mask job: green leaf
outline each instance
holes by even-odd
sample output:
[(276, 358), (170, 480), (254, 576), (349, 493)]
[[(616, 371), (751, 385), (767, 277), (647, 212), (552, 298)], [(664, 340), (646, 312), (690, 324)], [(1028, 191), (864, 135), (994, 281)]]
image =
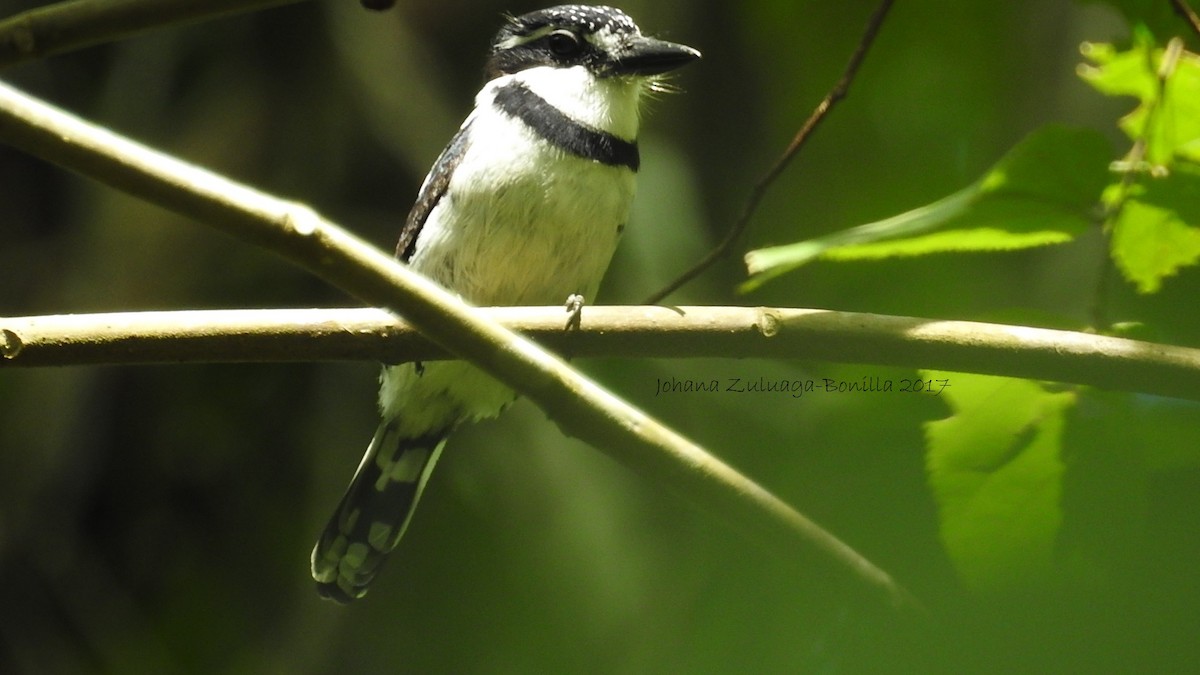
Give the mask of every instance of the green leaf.
[(752, 277), (742, 287), (749, 291), (770, 279), (819, 258), (835, 260), (873, 259), (957, 251), (985, 251), (1008, 250), (1067, 242), (1089, 227), (1106, 181), (1110, 147), (1097, 132), (1048, 125), (1017, 145), (975, 184), (932, 204), (890, 218), (807, 241), (751, 251), (744, 257)]
[(1053, 392), (1035, 382), (989, 376), (924, 372), (923, 378), (949, 378), (953, 385), (944, 391), (953, 416), (926, 424), (928, 478), (938, 504), (941, 540), (965, 584), (979, 591), (999, 591), (1035, 587), (1047, 581), (1053, 570), (1055, 546), (1062, 520), (1060, 503), (1064, 467), (1060, 455), (1065, 415), (1077, 400), (1073, 392)]
[[(1080, 76), (1101, 92), (1111, 95), (1131, 95), (1139, 100), (1137, 108), (1121, 120), (1121, 128), (1137, 142), (1130, 154), (1138, 165), (1123, 167), (1128, 173), (1106, 190), (1105, 201), (1111, 205), (1111, 256), (1122, 273), (1142, 294), (1160, 291), (1164, 279), (1200, 259), (1200, 173), (1195, 163), (1200, 161), (1200, 56), (1182, 51), (1173, 68), (1161, 73), (1164, 50), (1158, 49), (1145, 31), (1138, 33), (1133, 48), (1120, 53), (1109, 45), (1085, 45), (1084, 54), (1094, 65), (1081, 67)], [(1135, 150), (1144, 150), (1143, 159)]]
[(1200, 170), (1179, 164), (1169, 175), (1160, 178), (1146, 177), (1140, 182), (1128, 187), (1129, 194), (1113, 222), (1111, 249), (1114, 260), (1126, 278), (1135, 284), (1140, 293), (1153, 293), (1160, 289), (1164, 278), (1174, 274), (1182, 267), (1195, 264), (1200, 258), (1200, 207)]
[(1080, 66), (1079, 76), (1100, 92), (1110, 96), (1132, 96), (1138, 99), (1138, 106), (1121, 120), (1120, 127), (1132, 140), (1146, 139), (1145, 161), (1158, 166), (1170, 166), (1176, 158), (1200, 162), (1200, 56), (1186, 51), (1181, 54), (1165, 82), (1159, 80), (1164, 50), (1155, 46), (1151, 37), (1140, 32), (1132, 48), (1120, 53), (1107, 44), (1085, 44), (1081, 53), (1093, 64)]
[(1134, 48), (1121, 52), (1109, 43), (1084, 43), (1080, 48), (1081, 53), (1092, 65), (1082, 64), (1078, 70), (1079, 76), (1099, 92), (1111, 96), (1132, 96), (1142, 101), (1152, 100), (1156, 95), (1156, 63), (1153, 56), (1154, 46), (1150, 38), (1139, 35)]

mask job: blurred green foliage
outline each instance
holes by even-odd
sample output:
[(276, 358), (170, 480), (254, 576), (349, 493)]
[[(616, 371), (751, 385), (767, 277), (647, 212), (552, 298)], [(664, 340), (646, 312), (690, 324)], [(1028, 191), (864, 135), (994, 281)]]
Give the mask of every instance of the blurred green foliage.
[[(318, 600), (308, 574), (307, 554), (374, 429), (374, 365), (304, 364), (4, 371), (0, 391), (0, 673), (734, 672), (959, 672), (1180, 670), (1200, 658), (1199, 409), (1194, 403), (1021, 382), (988, 393), (966, 375), (944, 374), (952, 393), (655, 394), (658, 378), (900, 380), (922, 375), (888, 368), (756, 360), (596, 360), (578, 366), (739, 468), (883, 566), (930, 607), (931, 622), (895, 616), (808, 566), (782, 559), (562, 434), (528, 403), (455, 435), (406, 539), (368, 598), (347, 609)], [(171, 29), (10, 69), (0, 77), (94, 121), (265, 190), (305, 201), (389, 249), (426, 169), (471, 106), (485, 49), (502, 13), (534, 10), (537, 2), (401, 2), (390, 13), (369, 13), (353, 2), (324, 0)], [(1102, 133), (1118, 158), (1132, 143), (1117, 127), (1131, 103), (1099, 94), (1076, 75), (1080, 42), (1113, 43), (1113, 55), (1141, 47), (1129, 38), (1137, 13), (1104, 4), (1025, 0), (1013, 3), (898, 2), (847, 98), (774, 188), (751, 226), (747, 249), (815, 238), (934, 202), (983, 176), (1024, 137), (1051, 123)], [(875, 2), (746, 1), (623, 4), (647, 31), (699, 47), (706, 58), (674, 79), (685, 93), (653, 101), (645, 123), (638, 209), (598, 302), (633, 303), (684, 268), (720, 236), (752, 186), (838, 76)], [(351, 300), (275, 258), (5, 148), (0, 148), (0, 314), (179, 308), (341, 305)], [(1200, 346), (1199, 271), (1180, 265), (1148, 296), (1110, 269), (1108, 243), (1097, 225), (1054, 247), (809, 264), (744, 297), (735, 292), (746, 271), (733, 259), (670, 299), (681, 304), (754, 303), (1075, 326), (1134, 321), (1160, 342)], [(1167, 13), (1148, 20), (1160, 47), (1173, 34), (1199, 41)], [(947, 516), (947, 487), (990, 517)], [(1147, 205), (1177, 202), (1156, 183), (1139, 183)], [(994, 486), (1008, 483), (1031, 495), (1024, 505)], [(4, 17), (33, 5), (23, 0), (0, 0)], [(978, 583), (990, 564), (1002, 583)], [(972, 464), (976, 452), (993, 452), (992, 464)]]

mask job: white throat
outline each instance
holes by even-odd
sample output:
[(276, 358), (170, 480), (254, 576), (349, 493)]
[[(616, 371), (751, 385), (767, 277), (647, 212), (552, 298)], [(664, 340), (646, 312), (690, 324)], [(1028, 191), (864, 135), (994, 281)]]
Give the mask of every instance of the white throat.
[(607, 132), (625, 140), (634, 141), (637, 137), (639, 126), (639, 104), (644, 85), (637, 78), (625, 77), (598, 78), (582, 66), (563, 68), (541, 66), (498, 77), (489, 82), (480, 93), (476, 105), (482, 106), (489, 102), (495, 89), (513, 82), (521, 83), (567, 116), (590, 127)]

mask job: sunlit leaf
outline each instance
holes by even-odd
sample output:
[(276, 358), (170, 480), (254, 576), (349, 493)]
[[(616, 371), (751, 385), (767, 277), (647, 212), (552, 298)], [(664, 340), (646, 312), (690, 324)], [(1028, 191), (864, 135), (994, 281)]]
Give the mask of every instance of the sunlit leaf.
[(1137, 107), (1120, 121), (1120, 127), (1132, 139), (1146, 138), (1145, 161), (1155, 165), (1169, 166), (1177, 158), (1200, 161), (1200, 56), (1184, 50), (1165, 80), (1159, 81), (1164, 50), (1156, 46), (1147, 34), (1140, 32), (1131, 49), (1119, 53), (1110, 45), (1086, 44), (1081, 52), (1092, 64), (1079, 67), (1080, 77), (1102, 93), (1112, 96), (1131, 96), (1137, 99)]
[(1112, 256), (1123, 274), (1143, 293), (1153, 293), (1160, 289), (1163, 279), (1174, 274), (1182, 267), (1195, 264), (1200, 260), (1200, 170), (1180, 165), (1168, 175), (1160, 178), (1143, 177), (1141, 181), (1129, 187), (1129, 194), (1112, 224)]
[(1158, 292), (1165, 278), (1200, 260), (1200, 175), (1194, 162), (1200, 161), (1200, 56), (1185, 51), (1180, 53), (1172, 67), (1163, 68), (1165, 50), (1158, 48), (1145, 30), (1136, 32), (1133, 48), (1121, 52), (1109, 45), (1085, 45), (1083, 52), (1092, 65), (1080, 66), (1080, 76), (1103, 94), (1134, 96), (1138, 101), (1136, 109), (1121, 120), (1121, 127), (1134, 141), (1127, 160), (1118, 167), (1126, 173), (1118, 176), (1104, 194), (1111, 211), (1111, 255), (1123, 275), (1142, 293)]
[(1081, 234), (1091, 223), (1105, 183), (1110, 152), (1107, 142), (1096, 132), (1050, 126), (1033, 133), (1014, 148), (976, 183), (935, 203), (887, 219), (799, 243), (756, 250), (746, 254), (746, 262), (752, 277), (742, 288), (749, 291), (772, 278), (819, 258), (835, 260), (869, 259), (959, 251), (985, 251), (1008, 250), (1066, 242)]

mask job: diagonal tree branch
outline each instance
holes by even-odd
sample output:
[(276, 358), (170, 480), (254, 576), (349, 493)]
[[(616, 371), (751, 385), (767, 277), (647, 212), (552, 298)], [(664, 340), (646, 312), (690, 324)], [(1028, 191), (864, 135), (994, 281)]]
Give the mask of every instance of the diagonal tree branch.
[[(549, 307), (504, 307), (480, 309), (480, 313), (558, 352), (575, 357), (618, 356), (633, 358), (783, 358), (949, 370), (1082, 384), (1101, 388), (1200, 400), (1200, 350), (1086, 333), (964, 321), (948, 321), (812, 309), (749, 307), (585, 307), (580, 328), (564, 331), (563, 311)], [(428, 361), (451, 356), (396, 316), (374, 308), (146, 312), (0, 318), (0, 368), (76, 365), (205, 362), (289, 362), (327, 360)]]
[(819, 564), (855, 580), (857, 587), (893, 607), (911, 609), (919, 606), (889, 575), (841, 541), (758, 485), (694, 444), (586, 378), (533, 343), (486, 319), (432, 282), (324, 218), (305, 205), (278, 199), (158, 152), (72, 116), (5, 85), (0, 85), (0, 141), (212, 226), (243, 241), (270, 249), (370, 304), (394, 311), (450, 352), (467, 359), (533, 401), (567, 434), (584, 440), (652, 482), (662, 485), (774, 546), (783, 546), (790, 559)]
[(301, 0), (69, 0), (29, 10), (0, 21), (0, 67), (124, 38), (154, 28), (299, 2)]

